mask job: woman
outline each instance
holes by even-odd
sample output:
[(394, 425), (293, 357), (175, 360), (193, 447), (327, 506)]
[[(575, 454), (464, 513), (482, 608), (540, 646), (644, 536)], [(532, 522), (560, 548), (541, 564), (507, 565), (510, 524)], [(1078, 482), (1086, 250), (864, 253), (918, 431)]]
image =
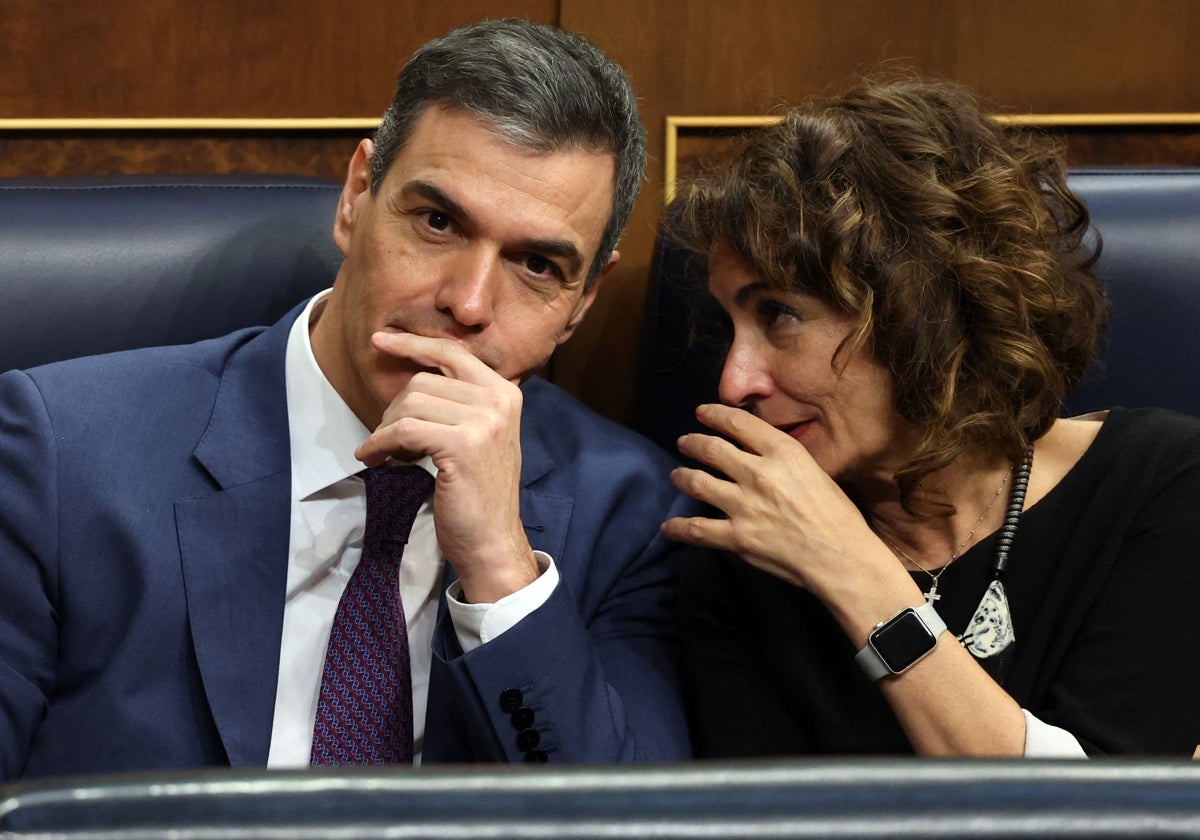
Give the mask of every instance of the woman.
[(685, 648), (697, 752), (706, 756), (909, 752), (932, 756), (1076, 756), (1113, 753), (1190, 755), (1200, 739), (1200, 636), (1193, 615), (1200, 592), (1200, 554), (1192, 534), (1200, 501), (1200, 421), (1158, 410), (1116, 410), (1060, 420), (1059, 406), (1093, 360), (1107, 319), (1107, 304), (1091, 269), (1098, 251), (1086, 209), (1069, 188), (1058, 149), (987, 119), (970, 93), (952, 83), (906, 79), (869, 83), (840, 97), (790, 111), (781, 125), (757, 132), (727, 172), (692, 186), (679, 212), (676, 234), (708, 263), (709, 288), (732, 328), (719, 389), (723, 405), (702, 405), (696, 415), (717, 434), (685, 434), (679, 450), (712, 470), (678, 469), (676, 486), (724, 515), (664, 522), (668, 537), (724, 552), (688, 568), (682, 593)]

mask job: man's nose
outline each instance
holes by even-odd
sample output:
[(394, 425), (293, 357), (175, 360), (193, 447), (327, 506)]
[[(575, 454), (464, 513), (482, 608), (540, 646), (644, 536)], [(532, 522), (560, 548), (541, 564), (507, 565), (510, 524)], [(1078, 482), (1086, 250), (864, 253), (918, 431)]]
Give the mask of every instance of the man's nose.
[(490, 324), (494, 316), (495, 299), (499, 284), (502, 280), (502, 264), (498, 256), (486, 252), (482, 249), (466, 249), (449, 262), (434, 300), (438, 309), (451, 315), (456, 323), (474, 330), (482, 329)]

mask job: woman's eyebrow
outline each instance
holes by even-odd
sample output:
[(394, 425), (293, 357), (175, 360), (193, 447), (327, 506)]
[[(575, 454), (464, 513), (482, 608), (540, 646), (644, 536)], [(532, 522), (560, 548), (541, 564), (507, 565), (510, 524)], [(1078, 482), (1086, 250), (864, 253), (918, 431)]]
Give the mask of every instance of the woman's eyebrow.
[(738, 289), (734, 296), (734, 303), (739, 307), (745, 307), (750, 300), (766, 291), (768, 287), (763, 282), (752, 282)]

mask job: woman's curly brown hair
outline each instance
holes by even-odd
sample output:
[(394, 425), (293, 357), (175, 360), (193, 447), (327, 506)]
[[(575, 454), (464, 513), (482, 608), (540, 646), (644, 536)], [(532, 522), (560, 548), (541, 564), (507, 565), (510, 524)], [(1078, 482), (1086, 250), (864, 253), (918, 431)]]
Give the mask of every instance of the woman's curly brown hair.
[(1068, 187), (1060, 145), (1028, 132), (1006, 128), (984, 114), (972, 93), (951, 82), (908, 77), (871, 81), (840, 96), (788, 110), (781, 124), (755, 132), (729, 169), (689, 186), (676, 213), (673, 234), (697, 254), (707, 254), (715, 242), (727, 243), (771, 288), (808, 293), (842, 311), (858, 315), (858, 325), (834, 357), (865, 347), (891, 371), (898, 413), (922, 432), (920, 445), (896, 476), (905, 501), (921, 478), (970, 453), (1001, 453), (1015, 461), (1028, 444), (1042, 435), (1058, 416), (1064, 396), (1075, 387), (1095, 357), (1108, 320), (1108, 303), (1091, 269), (1101, 247), (1084, 204)]

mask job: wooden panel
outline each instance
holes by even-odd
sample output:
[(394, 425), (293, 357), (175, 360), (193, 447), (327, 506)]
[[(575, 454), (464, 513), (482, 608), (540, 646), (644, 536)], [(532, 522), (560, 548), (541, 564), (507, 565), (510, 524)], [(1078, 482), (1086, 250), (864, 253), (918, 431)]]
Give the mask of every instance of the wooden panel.
[[(1200, 166), (1200, 114), (1179, 114), (1177, 124), (1146, 124), (1054, 125), (1050, 118), (1040, 118), (1029, 130), (1043, 133), (1064, 142), (1067, 162), (1074, 166), (1113, 165), (1173, 165)], [(757, 126), (774, 122), (776, 118), (757, 115), (731, 116), (668, 118), (662, 175), (664, 180), (664, 201), (670, 201), (676, 193), (678, 186), (718, 166), (735, 151), (742, 136)]]
[(667, 0), (646, 5), (638, 0), (562, 0), (562, 25), (590, 34), (629, 69), (649, 108), (676, 114), (740, 114), (764, 112), (777, 104), (841, 86), (851, 77), (887, 61), (904, 63), (923, 72), (955, 78), (999, 102), (1022, 109), (1046, 112), (1200, 111), (1200, 77), (1193, 72), (1190, 49), (1200, 41), (1200, 5), (1186, 0), (1013, 0), (1002, 3), (971, 0), (763, 0), (750, 4), (708, 0)]
[[(636, 417), (645, 296), (662, 187), (664, 124), (667, 115), (758, 115), (815, 93), (832, 92), (884, 62), (899, 62), (925, 73), (959, 79), (996, 103), (1029, 112), (1200, 112), (1200, 75), (1194, 73), (1193, 46), (1200, 43), (1200, 4), (1186, 0), (946, 0), (763, 0), (751, 4), (719, 0), (560, 0), (560, 25), (586, 34), (626, 68), (640, 96), (654, 158), (645, 188), (622, 246), (622, 260), (589, 318), (555, 359), (556, 380), (604, 413), (626, 421)], [(1069, 139), (1073, 161), (1196, 162), (1195, 133), (1139, 130), (1127, 136), (1098, 130), (1073, 130)]]
[(0, 132), (0, 177), (41, 177), (104, 174), (279, 173), (299, 174), (342, 182), (349, 159), (363, 132), (288, 132), (276, 133), (97, 132), (57, 131), (53, 132)]
[(313, 0), (117, 0), (89, 4), (62, 0), (5, 0), (0, 6), (0, 42), (5, 46), (0, 65), (0, 118), (35, 117), (227, 117), (378, 116), (389, 102), (397, 70), (416, 46), (455, 27), (486, 17), (517, 16), (548, 22), (557, 21), (556, 0), (458, 0), (452, 3), (427, 3), (414, 0), (363, 0), (341, 3)]
[(1158, 128), (1129, 128), (1107, 127), (1070, 129), (1064, 132), (1067, 145), (1067, 158), (1072, 165), (1175, 165), (1200, 166), (1200, 125)]
[[(488, 16), (514, 15), (561, 24), (590, 37), (627, 69), (642, 100), (653, 156), (648, 180), (621, 247), (622, 258), (592, 314), (554, 360), (552, 377), (603, 413), (626, 422), (635, 419), (647, 281), (662, 189), (664, 122), (666, 115), (755, 114), (821, 91), (831, 91), (883, 61), (902, 61), (925, 72), (960, 79), (998, 103), (1033, 112), (1200, 111), (1200, 75), (1195, 74), (1189, 48), (1200, 42), (1200, 3), (1183, 0), (796, 0), (469, 0), (434, 5), (407, 0), (362, 0), (351, 4), (311, 0), (117, 0), (89, 4), (50, 0), (0, 0), (0, 119), (74, 117), (376, 117), (386, 107), (399, 66), (415, 46), (460, 24)], [(0, 132), (0, 176), (121, 172), (288, 171), (340, 180), (358, 132)], [(1068, 133), (1072, 161), (1198, 162), (1195, 131), (1079, 129)]]

